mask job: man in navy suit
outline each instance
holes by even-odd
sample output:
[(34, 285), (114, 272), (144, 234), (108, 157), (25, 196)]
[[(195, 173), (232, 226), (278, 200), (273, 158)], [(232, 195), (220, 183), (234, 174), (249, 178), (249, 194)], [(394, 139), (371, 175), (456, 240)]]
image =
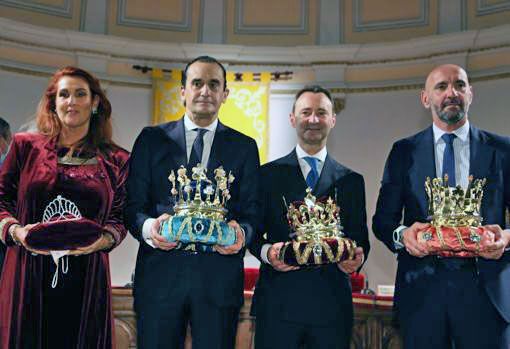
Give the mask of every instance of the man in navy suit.
[[(369, 250), (369, 245), (366, 220), (364, 177), (335, 161), (328, 153), (326, 148), (327, 138), (336, 121), (330, 92), (319, 86), (308, 86), (297, 93), (290, 120), (297, 133), (298, 143), (291, 153), (262, 167), (260, 181), (260, 196), (261, 216), (254, 241), (249, 250), (261, 260), (260, 273), (253, 301), (252, 311), (256, 316), (255, 349), (284, 348), (308, 348), (319, 349), (348, 348), (353, 324), (353, 309), (349, 275), (361, 266)], [(311, 187), (316, 198), (328, 197), (335, 198), (340, 208), (340, 216), (345, 234), (356, 241), (358, 246), (354, 260), (314, 267), (303, 268), (287, 265), (277, 259), (284, 242), (290, 241), (290, 231), (286, 217), (286, 206), (283, 202), (303, 201), (307, 187)]]
[[(256, 197), (259, 165), (258, 150), (254, 140), (218, 122), (218, 112), (228, 95), (225, 69), (217, 60), (208, 56), (201, 56), (190, 62), (183, 71), (181, 95), (186, 111), (185, 116), (178, 121), (144, 128), (135, 143), (131, 157), (130, 172), (127, 185), (128, 194), (125, 221), (132, 235), (140, 241), (134, 283), (134, 304), (137, 314), (138, 348), (182, 348), (189, 321), (193, 339), (193, 348), (222, 349), (234, 348), (238, 314), (243, 301), (243, 266), (244, 244), (250, 240), (257, 215)], [(170, 195), (171, 185), (167, 178), (171, 170), (176, 170), (182, 165), (191, 167), (199, 162), (207, 167), (209, 175), (221, 164), (227, 173), (231, 172), (236, 177), (230, 188), (231, 198), (228, 202), (228, 224), (236, 230), (237, 238), (236, 243), (229, 247), (215, 247), (215, 253), (199, 253), (193, 244), (182, 250), (158, 234), (159, 226), (173, 211), (173, 203)]]
[[(432, 113), (432, 126), (411, 137), (400, 140), (394, 144), (386, 163), (373, 224), (373, 232), (393, 252), (398, 253), (398, 267), (396, 279), (395, 302), (396, 313), (403, 337), (405, 348), (453, 348), (457, 349), (480, 348), (509, 348), (510, 294), (510, 253), (506, 252), (510, 237), (510, 231), (501, 229), (505, 224), (505, 214), (510, 204), (510, 139), (474, 128), (468, 121), (468, 111), (474, 95), (466, 73), (461, 67), (454, 65), (443, 65), (433, 69), (428, 76), (420, 101)], [(468, 176), (487, 179), (481, 209), (484, 224), (495, 234), (495, 243), (485, 246), (479, 258), (440, 258), (430, 255), (425, 244), (417, 241), (417, 231), (427, 226), (427, 200), (424, 184), (427, 177), (442, 177), (446, 173), (449, 177), (449, 184), (455, 183), (467, 188)]]

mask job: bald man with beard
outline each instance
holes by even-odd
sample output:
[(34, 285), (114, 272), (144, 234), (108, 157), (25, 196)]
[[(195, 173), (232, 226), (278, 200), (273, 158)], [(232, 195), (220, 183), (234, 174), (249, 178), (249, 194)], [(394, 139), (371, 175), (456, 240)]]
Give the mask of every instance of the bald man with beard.
[[(396, 277), (395, 308), (404, 343), (404, 348), (419, 349), (423, 348), (446, 349), (510, 348), (510, 252), (506, 252), (510, 239), (510, 230), (504, 230), (506, 212), (510, 205), (510, 139), (478, 129), (470, 124), (468, 116), (469, 107), (473, 99), (473, 90), (465, 70), (455, 65), (443, 65), (436, 67), (428, 76), (420, 98), (423, 106), (431, 111), (432, 125), (419, 133), (394, 143), (386, 163), (373, 224), (373, 232), (391, 251), (397, 254), (398, 268)], [(424, 184), (427, 177), (442, 177), (446, 171), (453, 182), (466, 189), (469, 175), (487, 179), (481, 209), (483, 224), (495, 234), (495, 242), (485, 247), (478, 258), (442, 258), (429, 254), (427, 246), (417, 240), (417, 231), (427, 226), (428, 204)]]

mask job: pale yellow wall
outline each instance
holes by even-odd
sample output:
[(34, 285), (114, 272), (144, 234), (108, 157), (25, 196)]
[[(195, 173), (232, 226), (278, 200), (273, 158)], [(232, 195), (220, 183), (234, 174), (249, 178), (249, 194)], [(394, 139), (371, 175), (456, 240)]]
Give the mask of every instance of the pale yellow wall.
[[(306, 45), (314, 45), (318, 43), (321, 23), (318, 23), (321, 0), (224, 0), (224, 26), (217, 26), (225, 32), (219, 34), (226, 44), (283, 46)], [(341, 19), (340, 42), (348, 44), (397, 41), (437, 34), (439, 13), (438, 0), (343, 0), (339, 15)], [(205, 0), (112, 0), (108, 0), (106, 34), (150, 41), (196, 43), (200, 42), (201, 21), (208, 13), (201, 13)], [(66, 0), (16, 0), (20, 4), (29, 8), (17, 8), (12, 6), (0, 5), (0, 16), (19, 21), (46, 27), (80, 31), (80, 22), (85, 20), (82, 6), (85, 0), (70, 0), (72, 7), (69, 18), (40, 12), (32, 8), (39, 5), (62, 7)], [(465, 25), (467, 30), (475, 30), (510, 23), (510, 13), (507, 0), (465, 0)], [(393, 23), (398, 26), (398, 22), (419, 18), (422, 13), (421, 5), (422, 1), (426, 4), (429, 19), (426, 25), (414, 24), (408, 27), (388, 28), (355, 28), (355, 4), (359, 5), (358, 17), (361, 25), (379, 22)], [(143, 24), (158, 21), (165, 23), (180, 22), (184, 20), (183, 9), (188, 2), (192, 5), (191, 25), (183, 30), (172, 28), (144, 28)], [(119, 3), (123, 1), (126, 5), (125, 16), (142, 21), (141, 26), (117, 25)], [(308, 25), (305, 31), (296, 33), (280, 33), (277, 28), (288, 27), (300, 28), (301, 12), (303, 4)], [(263, 33), (239, 31), (236, 22), (237, 10), (242, 7), (242, 21), (246, 27), (261, 29)], [(494, 13), (484, 14), (480, 13), (480, 6), (507, 5)]]
[(306, 33), (286, 34), (280, 34), (276, 32), (271, 33), (271, 27), (280, 27), (287, 26), (298, 27), (301, 21), (302, 2), (299, 0), (240, 0), (243, 4), (243, 23), (248, 26), (255, 26), (267, 32), (267, 34), (243, 33), (235, 33), (235, 18), (237, 14), (239, 2), (235, 0), (227, 0), (227, 24), (226, 43), (231, 44), (254, 45), (275, 45), (282, 46), (305, 45), (311, 45), (316, 44), (318, 7), (317, 2), (312, 0), (308, 2), (308, 8), (304, 9), (308, 22), (308, 26)]
[(200, 15), (200, 0), (153, 0), (149, 1), (141, 0), (126, 0), (126, 16), (151, 23), (151, 21), (174, 22), (184, 22), (185, 18), (182, 10), (184, 6), (184, 1), (190, 1), (192, 8), (191, 23), (189, 31), (179, 31), (168, 28), (158, 29), (124, 25), (117, 24), (118, 8), (118, 1), (113, 0), (109, 2), (108, 33), (112, 35), (152, 41), (196, 43), (198, 40), (198, 30)]
[(403, 20), (417, 18), (421, 12), (420, 0), (394, 0), (390, 1), (370, 0), (346, 0), (343, 14), (344, 22), (344, 43), (368, 43), (405, 40), (411, 38), (436, 34), (438, 7), (437, 0), (429, 0), (427, 9), (429, 14), (428, 25), (422, 26), (416, 26), (393, 29), (381, 29), (361, 31), (355, 31), (354, 26), (355, 23), (353, 15), (355, 2), (359, 2), (361, 11), (359, 16), (362, 24), (374, 22), (396, 22)]
[[(473, 30), (491, 27), (504, 24), (510, 24), (510, 10), (502, 11), (495, 13), (483, 15), (478, 15), (477, 12), (478, 4), (479, 0), (467, 0), (467, 29)], [(503, 2), (500, 0), (486, 0), (482, 3), (489, 5), (496, 5)]]
[(508, 66), (510, 62), (510, 52), (495, 52), (485, 51), (478, 54), (474, 55), (470, 57), (467, 68), (470, 71), (474, 71), (486, 69), (492, 69), (500, 67)]
[(5, 45), (0, 45), (0, 59), (9, 60), (15, 62), (29, 64), (39, 66), (53, 67), (56, 69), (69, 65), (76, 65), (76, 61), (73, 55), (66, 54), (59, 52), (49, 50), (45, 52), (38, 52), (35, 55), (33, 51), (17, 47)]
[[(53, 28), (73, 30), (79, 30), (80, 26), (81, 8), (81, 0), (71, 0), (72, 7), (70, 12), (72, 17), (68, 18), (52, 14), (42, 13), (29, 9), (18, 8), (4, 5), (0, 5), (0, 16), (30, 24)], [(18, 1), (21, 3), (26, 2), (29, 7), (31, 2), (32, 3), (57, 7), (62, 7), (64, 3), (64, 0), (38, 0), (33, 2), (29, 1)]]
[(386, 66), (376, 66), (372, 67), (363, 65), (358, 65), (350, 66), (346, 71), (345, 76), (347, 81), (352, 82), (369, 82), (374, 81), (397, 80), (403, 80), (424, 77), (430, 72), (434, 65), (430, 63), (411, 63), (406, 65), (401, 64), (393, 66), (390, 65)]

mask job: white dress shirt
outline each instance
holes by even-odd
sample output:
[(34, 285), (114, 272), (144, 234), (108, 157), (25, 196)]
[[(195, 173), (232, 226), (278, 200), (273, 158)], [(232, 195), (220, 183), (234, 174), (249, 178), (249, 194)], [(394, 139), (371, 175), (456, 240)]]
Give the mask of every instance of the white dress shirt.
[[(299, 165), (303, 176), (305, 180), (311, 170), (311, 167), (305, 159), (304, 161), (304, 157), (313, 157), (317, 159), (317, 170), (320, 177), (324, 164), (327, 155), (327, 151), (326, 147), (322, 148), (317, 154), (311, 155), (305, 152), (299, 144), (297, 144), (295, 149)], [(263, 245), (261, 249), (261, 253), (260, 257), (265, 263), (270, 264), (267, 255), (269, 248), (273, 245), (268, 243)]]
[[(470, 151), (469, 123), (467, 120), (464, 125), (452, 132), (457, 136), (454, 140), (453, 143), (455, 162), (455, 173), (456, 183), (464, 189), (468, 186)], [(436, 177), (442, 177), (443, 158), (446, 145), (445, 141), (441, 138), (446, 132), (442, 130), (433, 123), (433, 127), (436, 173)]]
[[(184, 117), (185, 137), (187, 157), (187, 161), (189, 159), (194, 141), (198, 134), (195, 130), (198, 128), (203, 128), (208, 130), (203, 137), (203, 150), (201, 162), (202, 166), (207, 167), (208, 162), (218, 123), (217, 117), (209, 126), (204, 127), (200, 127), (193, 122), (186, 114)], [(150, 237), (151, 233), (151, 229), (156, 219), (154, 218), (149, 218), (145, 220), (142, 229), (142, 233), (145, 243), (155, 248)]]

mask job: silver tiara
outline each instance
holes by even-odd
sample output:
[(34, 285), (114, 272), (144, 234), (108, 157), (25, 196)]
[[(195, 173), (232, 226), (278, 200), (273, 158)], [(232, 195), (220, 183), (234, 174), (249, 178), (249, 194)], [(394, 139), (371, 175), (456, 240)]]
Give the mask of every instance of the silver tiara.
[(55, 199), (48, 204), (43, 213), (43, 218), (42, 222), (44, 223), (52, 221), (71, 220), (76, 220), (82, 218), (82, 216), (78, 208), (74, 202), (64, 198), (59, 194)]

